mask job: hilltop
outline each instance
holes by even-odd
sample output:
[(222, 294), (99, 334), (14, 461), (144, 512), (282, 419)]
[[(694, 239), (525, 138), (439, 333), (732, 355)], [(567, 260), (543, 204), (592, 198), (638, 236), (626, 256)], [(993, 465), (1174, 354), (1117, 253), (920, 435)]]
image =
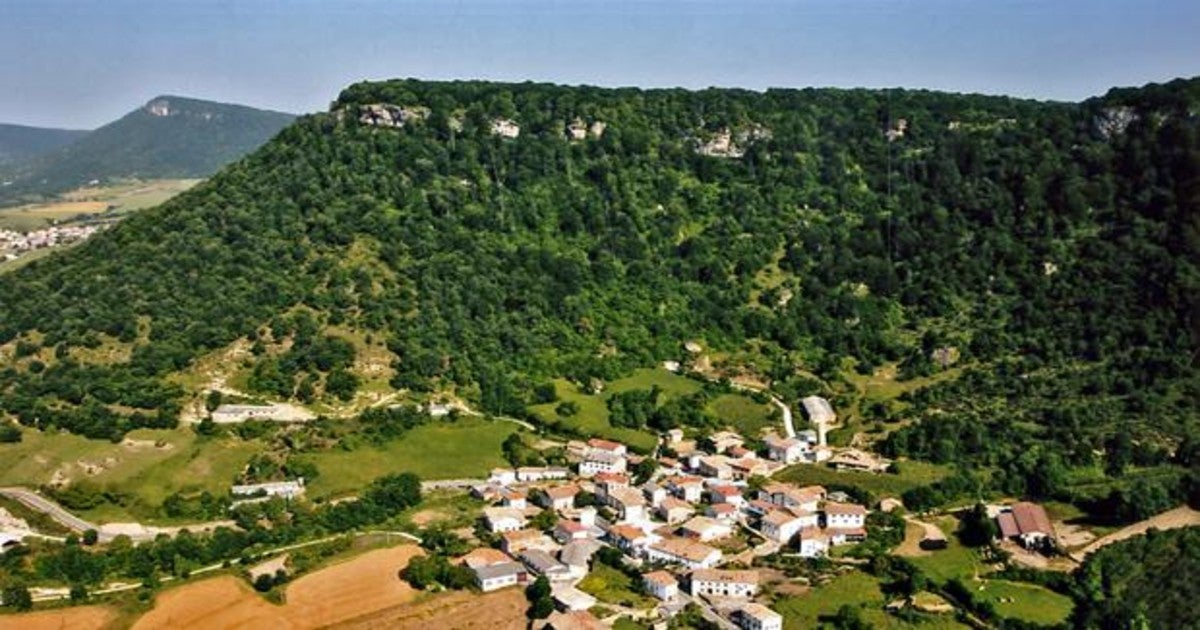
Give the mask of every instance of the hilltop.
[(260, 146), (293, 120), (294, 115), (242, 106), (173, 96), (159, 96), (119, 119), (83, 136), (77, 140), (31, 159), (10, 164), (0, 175), (8, 183), (0, 192), (0, 203), (34, 200), (82, 186), (94, 181), (105, 182), (117, 179), (203, 178)]
[(86, 136), (89, 132), (85, 130), (76, 130), (45, 128), (8, 124), (0, 124), (0, 165), (23, 161), (67, 145)]
[[(140, 213), (75, 249), (37, 262), (0, 279), (3, 406), (23, 423), (115, 439), (131, 428), (173, 426), (183, 405), (202, 393), (188, 373), (198, 362), (241, 348), (242, 386), (263, 397), (326, 406), (357, 399), (363, 384), (408, 395), (449, 394), (493, 414), (533, 417), (528, 408), (555, 398), (554, 378), (588, 388), (668, 360), (711, 362), (716, 376), (753, 376), (791, 402), (820, 391), (877, 433), (887, 454), (961, 465), (961, 474), (936, 491), (952, 497), (980, 484), (1014, 494), (1062, 497), (1074, 492), (1067, 471), (1089, 475), (1089, 492), (1107, 492), (1134, 465), (1166, 473), (1153, 478), (1179, 492), (1171, 455), (1195, 430), (1197, 309), (1198, 80), (1120, 90), (1077, 104), (903, 90), (649, 90), (404, 80), (353, 85), (326, 112), (302, 117), (254, 153), (161, 207)], [(861, 400), (850, 395), (849, 383), (890, 369), (913, 390), (896, 400)], [(164, 116), (144, 108), (122, 120), (204, 127), (212, 121), (167, 97)], [(710, 421), (669, 403), (652, 428)], [(614, 413), (626, 428), (646, 429), (647, 415)]]

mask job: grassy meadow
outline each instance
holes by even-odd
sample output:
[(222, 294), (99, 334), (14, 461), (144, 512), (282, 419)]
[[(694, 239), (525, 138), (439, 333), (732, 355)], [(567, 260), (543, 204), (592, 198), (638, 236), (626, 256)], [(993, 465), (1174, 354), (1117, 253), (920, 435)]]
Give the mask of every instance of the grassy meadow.
[(412, 472), (424, 479), (484, 478), (491, 468), (505, 465), (500, 446), (509, 435), (524, 430), (515, 424), (464, 417), (458, 421), (423, 425), (410, 431), (402, 438), (380, 447), (364, 445), (352, 450), (330, 450), (298, 456), (315, 464), (321, 475), (308, 485), (308, 494), (313, 497), (348, 494), (357, 491), (376, 478), (391, 473)]

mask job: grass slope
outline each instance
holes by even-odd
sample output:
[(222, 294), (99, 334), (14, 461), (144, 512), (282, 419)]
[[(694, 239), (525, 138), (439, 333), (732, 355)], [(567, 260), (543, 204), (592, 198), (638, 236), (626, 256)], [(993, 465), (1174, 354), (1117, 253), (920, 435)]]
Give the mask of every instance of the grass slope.
[(484, 478), (491, 468), (505, 464), (500, 448), (501, 442), (511, 434), (522, 430), (518, 426), (505, 422), (468, 418), (453, 422), (425, 425), (414, 429), (399, 440), (391, 442), (382, 447), (362, 446), (352, 451), (339, 450), (305, 454), (300, 458), (313, 462), (322, 474), (307, 487), (311, 497), (352, 493), (376, 478), (391, 473), (412, 472), (426, 479)]

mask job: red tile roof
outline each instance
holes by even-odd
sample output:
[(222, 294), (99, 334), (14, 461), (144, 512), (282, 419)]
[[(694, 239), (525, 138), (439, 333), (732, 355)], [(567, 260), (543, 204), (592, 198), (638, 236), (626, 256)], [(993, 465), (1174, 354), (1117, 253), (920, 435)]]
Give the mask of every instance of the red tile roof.
[(998, 515), (997, 520), (1000, 531), (1003, 538), (1011, 538), (1019, 535), (1020, 531), (1013, 514), (1010, 512), (1003, 512)]
[(615, 442), (597, 438), (589, 439), (587, 443), (592, 448), (610, 451), (615, 451), (623, 447), (625, 445)]
[(1043, 507), (1037, 504), (1028, 502), (1020, 502), (1012, 505), (1012, 512), (1017, 527), (1022, 535), (1032, 533), (1052, 534), (1053, 530), (1048, 516)]

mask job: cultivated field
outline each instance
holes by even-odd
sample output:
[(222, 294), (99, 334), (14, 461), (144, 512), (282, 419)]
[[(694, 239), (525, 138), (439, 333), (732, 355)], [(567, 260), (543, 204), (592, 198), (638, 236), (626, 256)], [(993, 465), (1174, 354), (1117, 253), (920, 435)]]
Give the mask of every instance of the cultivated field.
[(100, 606), (82, 606), (13, 615), (0, 615), (0, 630), (107, 630), (115, 626), (119, 616), (113, 609)]
[(99, 214), (111, 208), (114, 213), (120, 214), (155, 206), (192, 187), (202, 180), (194, 179), (160, 180), (129, 182), (100, 187), (78, 189), (64, 194), (57, 200), (0, 209), (0, 228), (27, 230), (42, 228), (52, 223), (66, 221), (77, 217)]
[(522, 590), (517, 587), (482, 595), (464, 592), (449, 592), (435, 596), (419, 603), (403, 605), (372, 613), (331, 626), (340, 630), (422, 630), (437, 629), (474, 630), (523, 630), (526, 626), (525, 610), (529, 606)]
[(166, 591), (157, 598), (153, 609), (134, 624), (134, 630), (249, 627), (258, 628), (309, 628), (326, 627), (387, 610), (414, 600), (418, 594), (398, 577), (398, 573), (420, 549), (414, 546), (406, 546), (377, 550), (301, 577), (285, 589), (285, 605), (277, 606), (269, 603), (238, 578), (226, 576), (196, 582)]

